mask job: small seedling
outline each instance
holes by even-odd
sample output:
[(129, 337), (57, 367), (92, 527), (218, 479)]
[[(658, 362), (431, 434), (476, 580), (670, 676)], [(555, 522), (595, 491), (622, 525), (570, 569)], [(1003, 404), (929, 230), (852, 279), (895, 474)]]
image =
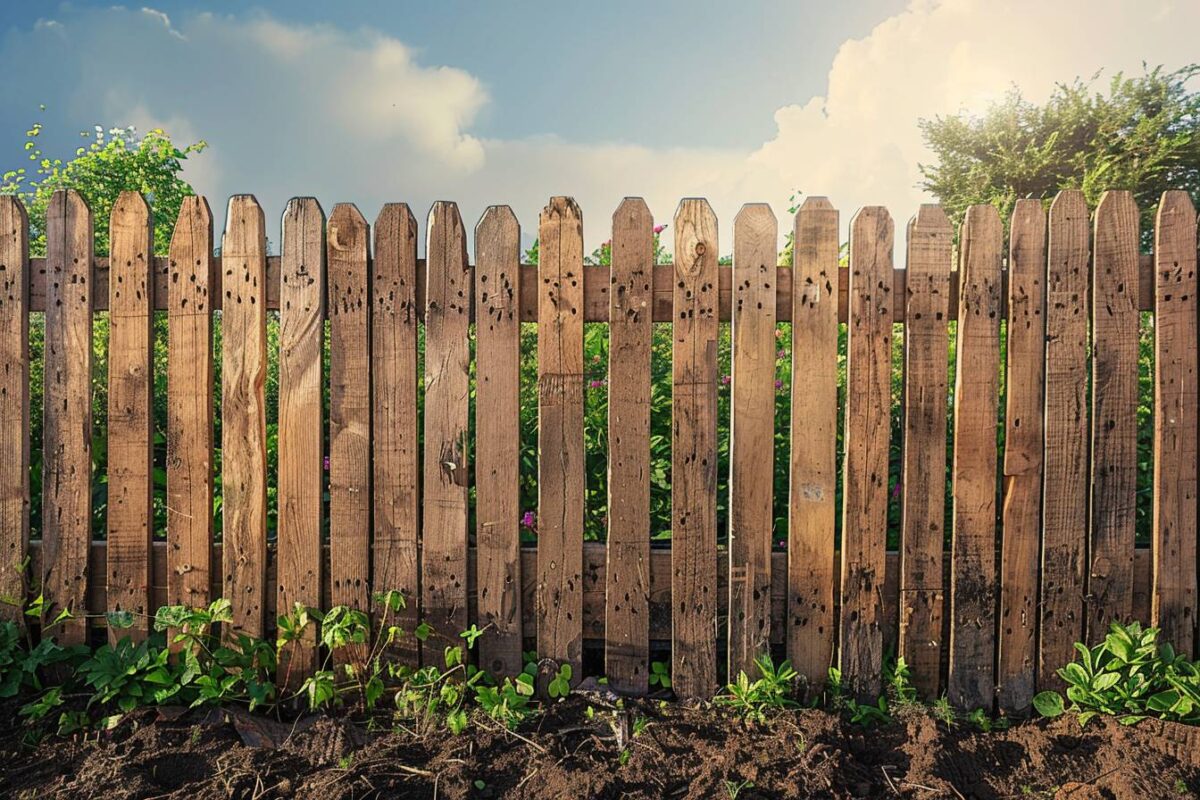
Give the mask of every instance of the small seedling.
[(555, 677), (550, 682), (548, 686), (548, 693), (551, 698), (565, 698), (570, 694), (571, 688), (570, 682), (572, 677), (572, 669), (570, 663), (564, 663), (560, 665)]
[(663, 689), (670, 689), (672, 686), (669, 664), (661, 661), (653, 661), (651, 665), (650, 673), (648, 677), (650, 686), (657, 686)]
[(725, 787), (729, 800), (736, 800), (744, 789), (750, 788), (754, 788), (754, 783), (748, 779), (740, 782), (729, 780), (724, 781)]
[(740, 672), (735, 682), (728, 684), (725, 690), (714, 698), (714, 704), (732, 707), (747, 720), (765, 722), (768, 711), (799, 707), (792, 697), (798, 674), (786, 660), (776, 669), (769, 655), (765, 654), (754, 661), (762, 677), (752, 682), (744, 671)]

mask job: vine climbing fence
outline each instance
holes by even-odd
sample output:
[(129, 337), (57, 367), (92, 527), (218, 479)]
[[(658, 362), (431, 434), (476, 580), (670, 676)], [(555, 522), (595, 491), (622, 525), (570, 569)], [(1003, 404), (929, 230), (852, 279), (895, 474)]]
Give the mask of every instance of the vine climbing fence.
[[(399, 590), (410, 598), (402, 622), (432, 626), (430, 640), (403, 639), (393, 655), (414, 662), (477, 623), (479, 663), (502, 674), (520, 672), (524, 648), (580, 669), (588, 642), (615, 689), (646, 692), (652, 643), (669, 642), (674, 688), (683, 697), (710, 697), (723, 671), (749, 670), (756, 654), (780, 648), (815, 688), (836, 665), (848, 689), (865, 697), (880, 692), (886, 650), (903, 656), (922, 695), (946, 693), (955, 705), (1023, 711), (1080, 642), (1102, 636), (1110, 619), (1150, 619), (1180, 651), (1195, 652), (1197, 592), (1197, 214), (1184, 191), (1162, 196), (1149, 256), (1140, 254), (1139, 212), (1129, 192), (1108, 192), (1092, 214), (1079, 191), (1017, 203), (1007, 226), (993, 207), (971, 207), (957, 233), (939, 206), (922, 206), (904, 233), (903, 268), (896, 268), (894, 222), (885, 208), (863, 207), (849, 222), (848, 267), (840, 264), (840, 215), (825, 198), (809, 197), (794, 215), (794, 266), (778, 267), (779, 221), (767, 205), (746, 205), (732, 222), (732, 267), (719, 263), (718, 221), (706, 200), (683, 199), (673, 217), (674, 264), (655, 264), (654, 222), (645, 202), (627, 198), (612, 215), (612, 266), (585, 265), (582, 212), (571, 198), (553, 197), (538, 220), (539, 264), (522, 264), (519, 222), (508, 207), (489, 207), (474, 230), (474, 265), (467, 258), (469, 234), (454, 203), (435, 203), (422, 232), (406, 204), (386, 204), (372, 227), (352, 204), (338, 204), (327, 219), (315, 199), (294, 199), (283, 214), (280, 257), (268, 256), (265, 216), (253, 196), (232, 197), (218, 257), (207, 202), (186, 198), (166, 257), (154, 257), (149, 206), (137, 193), (123, 193), (108, 220), (94, 220), (78, 193), (58, 191), (49, 204), (45, 258), (29, 257), (29, 222), (17, 199), (0, 200), (0, 613), (22, 620), (21, 603), (40, 593), (47, 614), (73, 613), (52, 635), (78, 643), (113, 609), (134, 613), (133, 636), (146, 636), (156, 607), (230, 599), (237, 628), (261, 636), (292, 605), (373, 607), (375, 591)], [(607, 539), (584, 543), (584, 322), (609, 325)], [(652, 327), (671, 324), (671, 546), (651, 547), (649, 453)], [(521, 546), (518, 496), (520, 327), (537, 323), (537, 546)], [(1140, 339), (1147, 312), (1153, 332), (1153, 520), (1150, 547), (1135, 546)], [(108, 313), (108, 530), (92, 529), (93, 320)], [(792, 370), (786, 530), (772, 530), (777, 329), (790, 333)], [(156, 531), (152, 509), (154, 317), (167, 315), (166, 532)], [(728, 535), (717, 536), (718, 341), (721, 324), (733, 324)], [(902, 482), (888, 486), (893, 337), (903, 336)], [(267, 318), (279, 313), (278, 464), (267, 463)], [(30, 442), (30, 318), (44, 314), (42, 436)], [(900, 551), (887, 551), (889, 493), (901, 493)], [(316, 649), (299, 642), (283, 654), (297, 676), (316, 666)], [(277, 470), (277, 536), (268, 542), (268, 470)], [(111, 257), (93, 257), (93, 224), (109, 224)], [(31, 505), (41, 504), (41, 531), (29, 541)], [(838, 406), (839, 359), (845, 359), (845, 400)], [(220, 537), (215, 536), (214, 485), (220, 485)], [(41, 472), (30, 479), (31, 449), (41, 450)]]

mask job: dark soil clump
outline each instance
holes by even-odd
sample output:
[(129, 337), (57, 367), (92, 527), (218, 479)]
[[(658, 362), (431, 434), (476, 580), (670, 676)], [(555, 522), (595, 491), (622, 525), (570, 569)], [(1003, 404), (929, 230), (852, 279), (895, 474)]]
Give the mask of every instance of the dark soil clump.
[(694, 798), (886, 798), (1102, 798), (1143, 800), (1195, 796), (1200, 789), (1200, 730), (1151, 720), (1129, 728), (1107, 719), (1095, 719), (1082, 731), (1073, 717), (1020, 723), (1006, 730), (982, 733), (965, 724), (949, 727), (918, 710), (883, 728), (863, 729), (823, 711), (784, 712), (766, 725), (747, 725), (723, 712), (634, 702), (616, 713), (598, 703), (590, 717), (587, 698), (574, 696), (512, 733), (483, 718), (458, 737), (444, 732), (422, 736), (345, 716), (313, 716), (293, 723), (277, 722), (239, 712), (142, 711), (128, 716), (110, 732), (83, 738), (50, 738), (33, 748), (23, 747), (14, 732), (3, 741), (0, 796), (23, 798), (345, 798)]

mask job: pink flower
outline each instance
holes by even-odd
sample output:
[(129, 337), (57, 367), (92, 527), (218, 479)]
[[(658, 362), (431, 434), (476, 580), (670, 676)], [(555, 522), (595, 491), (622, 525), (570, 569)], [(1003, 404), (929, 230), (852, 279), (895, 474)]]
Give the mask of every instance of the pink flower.
[(595, 389), (602, 388), (606, 385), (606, 380), (591, 380), (589, 383), (589, 388)]
[(720, 380), (722, 385), (729, 385), (731, 382), (731, 376), (727, 374), (722, 375)]
[(777, 351), (777, 359), (783, 359), (787, 357), (787, 351), (783, 349)]
[(777, 328), (775, 331), (775, 338), (780, 340), (783, 336), (783, 332), (782, 330)]
[(323, 467), (324, 471), (330, 471), (330, 457), (326, 455), (323, 459)]
[(783, 381), (781, 379), (777, 379), (775, 382), (775, 387), (778, 391), (778, 389), (782, 389), (783, 385)]
[(533, 530), (536, 530), (536, 515), (534, 511), (531, 510), (524, 513), (521, 519), (521, 525), (526, 528)]
[(654, 226), (653, 232), (656, 234), (660, 234), (664, 231), (667, 226), (664, 224)]

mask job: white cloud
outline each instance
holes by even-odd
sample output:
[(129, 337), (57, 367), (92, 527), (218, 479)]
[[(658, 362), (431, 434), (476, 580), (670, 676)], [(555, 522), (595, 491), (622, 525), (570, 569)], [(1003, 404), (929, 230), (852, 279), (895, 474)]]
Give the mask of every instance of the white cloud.
[[(34, 99), (13, 80), (0, 87), (0, 108), (34, 107), (38, 101), (65, 104), (68, 119), (82, 123), (161, 125), (179, 137), (204, 136), (212, 146), (187, 173), (219, 209), (226, 194), (253, 190), (275, 220), (291, 194), (318, 194), (328, 210), (337, 200), (353, 199), (370, 219), (384, 201), (407, 200), (421, 219), (434, 198), (457, 198), (469, 227), (490, 203), (511, 203), (529, 239), (536, 229), (538, 212), (550, 194), (571, 193), (582, 203), (589, 246), (606, 238), (611, 213), (624, 195), (644, 195), (659, 221), (669, 221), (680, 196), (708, 195), (721, 221), (722, 252), (731, 250), (731, 219), (744, 201), (769, 201), (786, 231), (786, 199), (793, 190), (829, 196), (842, 211), (843, 224), (860, 205), (885, 204), (901, 226), (922, 201), (917, 163), (928, 158), (917, 127), (917, 118), (981, 108), (1015, 84), (1033, 99), (1045, 98), (1058, 80), (1139, 68), (1143, 60), (1176, 68), (1195, 58), (1194, 33), (1200, 26), (1200, 5), (1193, 0), (914, 0), (906, 10), (882, 22), (862, 38), (844, 42), (830, 67), (826, 92), (774, 111), (777, 133), (759, 146), (740, 149), (666, 148), (570, 142), (543, 130), (511, 140), (481, 140), (471, 130), (488, 97), (479, 78), (453, 66), (422, 65), (406, 43), (373, 30), (347, 30), (330, 25), (291, 25), (262, 14), (239, 18), (202, 14), (176, 21), (154, 11), (64, 9), (56, 21), (8, 35), (0, 45), (0, 57), (44, 78)], [(663, 113), (671, 113), (672, 95), (663, 94)]]

